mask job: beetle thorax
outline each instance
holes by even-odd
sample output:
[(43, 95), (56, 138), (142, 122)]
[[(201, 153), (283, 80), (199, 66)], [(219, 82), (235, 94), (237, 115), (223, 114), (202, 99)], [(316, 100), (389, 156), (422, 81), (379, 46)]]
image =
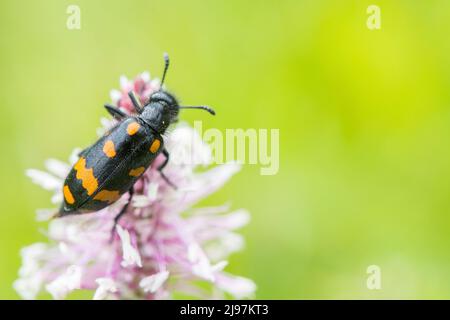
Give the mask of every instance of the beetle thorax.
[(147, 123), (155, 130), (162, 135), (164, 133), (170, 124), (176, 121), (179, 111), (179, 106), (177, 101), (172, 95), (165, 91), (159, 91), (153, 94), (152, 94), (147, 105), (145, 105), (140, 117)]

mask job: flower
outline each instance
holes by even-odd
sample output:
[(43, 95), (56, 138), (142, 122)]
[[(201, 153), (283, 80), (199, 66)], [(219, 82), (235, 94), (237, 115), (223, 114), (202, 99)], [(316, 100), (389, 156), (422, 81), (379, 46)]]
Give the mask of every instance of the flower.
[[(19, 271), (19, 279), (15, 281), (14, 288), (24, 299), (34, 299), (44, 288), (56, 299), (62, 299), (75, 289), (93, 290), (93, 299), (168, 299), (180, 294), (201, 298), (223, 298), (229, 295), (239, 298), (251, 297), (257, 286), (250, 280), (224, 272), (228, 255), (242, 248), (244, 239), (235, 231), (249, 222), (249, 213), (242, 209), (229, 213), (229, 205), (201, 208), (192, 208), (196, 203), (216, 191), (233, 175), (241, 169), (237, 163), (229, 163), (211, 168), (211, 151), (195, 130), (185, 124), (179, 124), (166, 137), (165, 145), (171, 155), (171, 160), (164, 170), (169, 179), (177, 185), (177, 190), (167, 184), (156, 168), (165, 160), (159, 156), (134, 186), (135, 193), (125, 215), (120, 220), (111, 239), (113, 219), (129, 200), (129, 195), (125, 194), (113, 205), (94, 213), (69, 216), (50, 220), (46, 234), (49, 239), (48, 243), (35, 243), (21, 250), (22, 265)], [(79, 148), (70, 157), (69, 164), (53, 159), (44, 162), (48, 172), (31, 169), (27, 170), (27, 175), (36, 183), (53, 192), (52, 203), (61, 204), (63, 181), (78, 158)], [(132, 88), (144, 104), (152, 92), (159, 89), (159, 80), (150, 80), (149, 73), (143, 73), (133, 81), (121, 77), (121, 91), (113, 90), (111, 96), (113, 102), (129, 115), (133, 112), (127, 93)], [(37, 221), (47, 220), (55, 214), (56, 209), (37, 210)], [(101, 134), (113, 126), (116, 120), (102, 119)]]

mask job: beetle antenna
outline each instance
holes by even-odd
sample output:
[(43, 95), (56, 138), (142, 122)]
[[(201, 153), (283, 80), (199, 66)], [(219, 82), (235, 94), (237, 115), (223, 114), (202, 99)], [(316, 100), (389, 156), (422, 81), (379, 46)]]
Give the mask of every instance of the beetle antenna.
[(169, 57), (167, 53), (164, 53), (164, 58), (165, 64), (162, 78), (160, 86), (160, 90), (162, 90), (162, 87), (164, 83), (165, 78), (169, 65)]
[(181, 106), (178, 108), (183, 109), (201, 109), (206, 111), (213, 115), (217, 114), (215, 112), (215, 111), (211, 108), (207, 106)]

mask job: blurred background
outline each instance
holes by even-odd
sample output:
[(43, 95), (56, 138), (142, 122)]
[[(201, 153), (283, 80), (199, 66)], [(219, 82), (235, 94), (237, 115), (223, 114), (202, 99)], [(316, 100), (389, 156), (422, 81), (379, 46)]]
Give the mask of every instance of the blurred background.
[[(66, 160), (74, 147), (88, 146), (95, 139), (100, 117), (106, 115), (102, 105), (109, 100), (109, 90), (119, 87), (118, 78), (123, 74), (132, 77), (146, 69), (159, 78), (163, 67), (162, 52), (169, 51), (172, 63), (166, 85), (187, 104), (204, 103), (216, 107), (218, 116), (214, 118), (195, 112), (185, 112), (182, 117), (189, 123), (201, 118), (204, 128), (280, 128), (280, 170), (276, 176), (260, 176), (259, 166), (247, 165), (227, 185), (203, 204), (221, 204), (231, 200), (234, 208), (247, 208), (252, 214), (252, 222), (242, 231), (247, 241), (245, 250), (231, 257), (228, 270), (253, 279), (258, 286), (257, 299), (401, 298), (450, 298), (450, 38), (450, 2), (445, 0), (389, 1), (337, 0), (285, 1), (86, 1), (7, 1), (0, 3), (0, 151), (1, 188), (0, 216), (0, 298), (19, 298), (12, 288), (20, 263), (19, 248), (37, 241), (44, 241), (45, 223), (35, 222), (35, 209), (50, 207), (50, 193), (33, 184), (23, 173), (28, 168), (43, 169), (44, 160), (51, 157)], [(366, 269), (370, 264), (381, 267), (382, 290), (368, 290)], [(371, 3), (381, 7), (381, 30), (368, 30), (366, 9)], [(81, 8), (81, 30), (68, 30), (66, 9), (72, 3)]]

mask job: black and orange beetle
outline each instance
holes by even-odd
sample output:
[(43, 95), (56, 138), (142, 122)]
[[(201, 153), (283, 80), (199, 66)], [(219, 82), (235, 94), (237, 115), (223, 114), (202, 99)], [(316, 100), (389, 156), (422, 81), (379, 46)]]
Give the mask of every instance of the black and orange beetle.
[(114, 227), (121, 216), (125, 213), (133, 195), (133, 187), (136, 182), (160, 153), (164, 154), (165, 160), (158, 169), (166, 182), (176, 188), (162, 172), (169, 160), (169, 154), (164, 147), (163, 135), (170, 124), (177, 120), (179, 109), (188, 108), (203, 109), (214, 115), (215, 113), (212, 109), (206, 106), (179, 106), (178, 102), (173, 95), (162, 89), (169, 63), (168, 55), (164, 54), (165, 64), (160, 90), (151, 95), (146, 105), (142, 106), (137, 96), (132, 91), (128, 92), (136, 112), (136, 116), (130, 116), (113, 106), (106, 103), (105, 107), (112, 116), (119, 121), (117, 125), (91, 146), (79, 153), (79, 159), (74, 165), (65, 180), (63, 188), (64, 201), (56, 217), (97, 211), (110, 205), (119, 199), (124, 193), (129, 192), (130, 196), (128, 203), (124, 206), (116, 217)]

